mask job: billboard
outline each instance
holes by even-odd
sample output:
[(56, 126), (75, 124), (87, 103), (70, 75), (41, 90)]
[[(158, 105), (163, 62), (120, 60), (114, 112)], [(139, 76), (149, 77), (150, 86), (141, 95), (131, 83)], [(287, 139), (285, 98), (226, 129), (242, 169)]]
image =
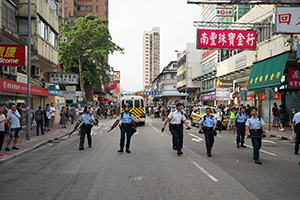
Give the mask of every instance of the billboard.
[(187, 3), (190, 4), (300, 4), (300, 1), (298, 0), (187, 0)]
[(240, 30), (229, 30), (209, 29), (197, 29), (197, 49), (256, 49), (256, 31)]
[(0, 65), (9, 66), (25, 66), (26, 58), (26, 51), (25, 46), (13, 45), (0, 45)]
[(289, 81), (288, 88), (296, 89), (299, 89), (300, 87), (300, 69), (298, 68), (289, 68), (289, 72), (288, 70), (289, 75), (288, 76), (289, 78), (288, 83)]
[(216, 80), (215, 87), (218, 88), (233, 88), (233, 80)]
[(104, 85), (104, 88), (107, 89), (112, 89), (112, 90), (117, 88), (117, 82), (115, 81), (110, 81), (108, 84)]
[(215, 97), (216, 95), (216, 100), (222, 101), (223, 99), (223, 101), (230, 100), (230, 88), (216, 88), (216, 92)]
[(77, 84), (78, 80), (78, 74), (50, 74), (50, 81), (49, 81), (50, 83), (61, 84)]
[(300, 14), (299, 16), (300, 11), (300, 7), (277, 7), (276, 16), (276, 32), (281, 33), (300, 33)]

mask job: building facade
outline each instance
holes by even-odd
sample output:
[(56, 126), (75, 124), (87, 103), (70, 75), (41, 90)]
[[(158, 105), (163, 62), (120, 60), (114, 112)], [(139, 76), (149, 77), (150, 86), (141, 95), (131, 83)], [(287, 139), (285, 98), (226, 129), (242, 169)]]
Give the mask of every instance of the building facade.
[(145, 90), (146, 87), (149, 86), (156, 76), (158, 76), (160, 72), (160, 28), (158, 27), (153, 27), (152, 31), (145, 31), (143, 35), (143, 89)]

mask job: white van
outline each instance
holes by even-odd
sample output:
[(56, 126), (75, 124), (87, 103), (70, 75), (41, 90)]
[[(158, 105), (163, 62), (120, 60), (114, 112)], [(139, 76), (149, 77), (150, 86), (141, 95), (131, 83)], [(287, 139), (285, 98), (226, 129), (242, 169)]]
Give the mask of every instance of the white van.
[(145, 109), (145, 105), (143, 97), (139, 96), (124, 96), (121, 100), (121, 114), (124, 110), (123, 111), (124, 104), (128, 103), (129, 104), (131, 108), (130, 111), (132, 114), (134, 118), (136, 123), (141, 125), (145, 125), (146, 116)]

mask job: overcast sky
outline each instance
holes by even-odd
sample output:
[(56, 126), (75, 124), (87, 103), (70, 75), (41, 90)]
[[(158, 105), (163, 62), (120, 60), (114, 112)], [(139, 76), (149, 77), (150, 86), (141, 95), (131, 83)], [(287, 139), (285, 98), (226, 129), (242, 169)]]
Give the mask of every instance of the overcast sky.
[(143, 46), (143, 32), (145, 31), (152, 30), (152, 27), (160, 27), (161, 62), (160, 67), (161, 71), (171, 60), (176, 60), (176, 54), (174, 50), (184, 51), (187, 43), (196, 43), (196, 27), (193, 26), (193, 21), (200, 20), (201, 12), (201, 7), (196, 5), (188, 5), (186, 0), (109, 0), (109, 26), (113, 41), (125, 49), (124, 54), (116, 53), (109, 57), (109, 63), (116, 70), (121, 71), (121, 86), (124, 90), (135, 91), (142, 90)]

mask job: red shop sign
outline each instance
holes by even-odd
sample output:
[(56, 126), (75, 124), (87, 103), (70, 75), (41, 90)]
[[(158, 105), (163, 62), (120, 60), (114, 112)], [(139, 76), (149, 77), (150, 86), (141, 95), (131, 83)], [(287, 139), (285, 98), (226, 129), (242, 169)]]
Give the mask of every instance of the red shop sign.
[[(14, 81), (9, 80), (0, 78), (0, 90), (5, 91), (20, 93), (27, 93), (27, 84), (21, 83)], [(49, 89), (36, 86), (31, 85), (31, 94), (33, 95), (44, 96), (48, 96), (48, 90)]]
[(25, 46), (11, 45), (0, 45), (0, 65), (3, 66), (25, 66), (26, 57), (24, 56), (26, 55)]
[(197, 49), (256, 49), (256, 31), (238, 30), (228, 30), (206, 29), (198, 29), (197, 32)]
[(274, 95), (274, 99), (281, 99), (281, 94), (279, 93), (275, 93)]
[(261, 94), (260, 96), (260, 100), (266, 100), (266, 95), (265, 94)]
[(289, 84), (288, 88), (292, 88), (299, 89), (300, 87), (300, 69), (298, 68), (289, 68), (289, 77), (288, 82), (289, 82), (288, 86)]
[[(247, 96), (247, 101), (249, 101), (253, 100), (252, 96)], [(241, 97), (237, 97), (237, 100), (240, 101), (241, 101)]]

